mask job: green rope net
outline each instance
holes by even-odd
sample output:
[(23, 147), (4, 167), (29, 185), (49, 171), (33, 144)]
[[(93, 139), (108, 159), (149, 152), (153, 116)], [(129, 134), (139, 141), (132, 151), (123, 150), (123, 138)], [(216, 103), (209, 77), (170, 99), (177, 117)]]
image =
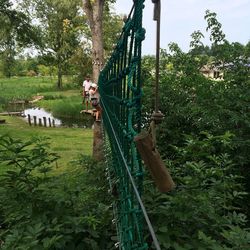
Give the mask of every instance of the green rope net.
[[(138, 194), (140, 195), (142, 191), (143, 175), (142, 165), (133, 140), (134, 136), (141, 131), (141, 97), (142, 93), (141, 86), (141, 45), (145, 35), (145, 29), (142, 28), (142, 11), (144, 7), (144, 0), (135, 0), (130, 14), (125, 22), (121, 36), (111, 57), (100, 74), (98, 84), (101, 97), (101, 103), (103, 110), (103, 121), (105, 130), (108, 137), (112, 157), (111, 164), (109, 164), (109, 173), (112, 192), (116, 198), (114, 202), (115, 214), (115, 222), (117, 226), (119, 241), (119, 248), (124, 250), (137, 249), (148, 249), (143, 234), (143, 226), (144, 220), (142, 210), (138, 200)], [(135, 188), (138, 192), (136, 196)]]

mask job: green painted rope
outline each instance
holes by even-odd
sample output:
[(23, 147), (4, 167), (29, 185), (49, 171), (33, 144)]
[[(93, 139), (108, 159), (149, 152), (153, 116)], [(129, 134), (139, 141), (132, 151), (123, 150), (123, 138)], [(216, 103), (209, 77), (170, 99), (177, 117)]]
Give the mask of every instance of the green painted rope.
[(134, 136), (141, 132), (141, 98), (142, 94), (141, 71), (141, 50), (142, 42), (145, 37), (145, 29), (142, 28), (142, 17), (144, 5), (144, 0), (135, 0), (130, 14), (125, 23), (119, 40), (110, 58), (101, 72), (99, 78), (98, 83), (103, 109), (103, 121), (105, 130), (109, 140), (109, 146), (112, 156), (109, 163), (109, 173), (112, 193), (118, 193), (113, 205), (119, 240), (119, 248), (123, 250), (130, 250), (135, 249), (145, 250), (149, 248), (145, 240), (144, 223), (145, 225), (145, 212), (141, 203), (140, 196), (142, 192), (143, 178), (143, 172), (141, 160), (133, 141)]

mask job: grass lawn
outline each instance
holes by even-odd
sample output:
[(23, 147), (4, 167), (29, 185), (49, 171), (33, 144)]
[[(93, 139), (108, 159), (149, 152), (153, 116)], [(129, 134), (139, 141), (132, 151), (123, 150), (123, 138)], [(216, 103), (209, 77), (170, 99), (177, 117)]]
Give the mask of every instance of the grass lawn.
[[(44, 100), (37, 102), (36, 105), (46, 109), (59, 117), (69, 117), (74, 120), (79, 120), (90, 119), (80, 114), (82, 107), (81, 87), (75, 88), (71, 78), (64, 77), (63, 91), (56, 88), (56, 82), (57, 78), (43, 77), (13, 77), (9, 79), (5, 78), (0, 78), (0, 111), (1, 109), (1, 105), (13, 99), (30, 100), (33, 95), (44, 95)], [(56, 153), (61, 157), (55, 165), (53, 172), (58, 173), (70, 170), (71, 162), (77, 158), (81, 154), (90, 156), (92, 153), (92, 138), (93, 134), (91, 129), (73, 128), (55, 128), (31, 127), (20, 117), (0, 117), (0, 119), (6, 119), (6, 124), (0, 124), (0, 135), (7, 134), (13, 137), (28, 140), (35, 136), (42, 137), (48, 137), (52, 151)]]
[(22, 139), (27, 140), (35, 136), (43, 137), (47, 137), (51, 138), (49, 141), (51, 146), (51, 150), (56, 153), (61, 157), (57, 162), (54, 169), (53, 168), (53, 173), (57, 174), (62, 173), (72, 167), (70, 162), (74, 160), (81, 154), (90, 156), (92, 153), (92, 139), (93, 133), (91, 129), (73, 128), (53, 128), (35, 127), (31, 127), (24, 121), (19, 117), (0, 116), (0, 119), (5, 119), (7, 124), (0, 124), (0, 135), (8, 134), (13, 137)]
[(0, 78), (0, 112), (7, 111), (16, 111), (14, 106), (8, 105), (7, 107), (3, 106), (12, 100), (31, 100), (32, 96), (39, 95), (43, 95), (44, 99), (34, 104), (36, 106), (44, 108), (48, 111), (52, 112), (54, 116), (62, 118), (71, 118), (74, 120), (84, 120), (80, 112), (84, 108), (82, 104), (82, 89), (80, 85), (77, 89), (76, 87), (76, 83), (72, 82), (71, 78), (63, 77), (63, 90), (58, 90), (56, 86), (56, 82), (57, 78), (45, 77), (13, 77), (9, 79), (5, 78)]
[(0, 90), (2, 97), (8, 99), (8, 100), (13, 99), (21, 99), (25, 100), (30, 98), (32, 95), (36, 95), (39, 92), (50, 91), (54, 91), (56, 88), (55, 83), (55, 79), (47, 77), (46, 78), (36, 77), (13, 77), (9, 79), (7, 78), (0, 78)]
[(11, 78), (0, 78), (0, 94), (1, 92), (0, 100), (0, 104), (10, 101), (14, 99), (19, 100), (30, 100), (32, 96), (37, 95), (42, 95), (55, 98), (62, 97), (66, 97), (74, 95), (80, 95), (81, 87), (77, 88), (75, 83), (73, 83), (71, 78), (63, 77), (63, 90), (57, 90), (56, 84), (57, 78), (53, 77), (13, 77)]

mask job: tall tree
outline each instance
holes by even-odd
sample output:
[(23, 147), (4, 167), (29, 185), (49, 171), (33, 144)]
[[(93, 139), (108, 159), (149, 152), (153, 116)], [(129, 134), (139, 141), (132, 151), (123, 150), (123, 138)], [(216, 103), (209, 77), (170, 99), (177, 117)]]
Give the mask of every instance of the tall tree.
[(93, 0), (95, 1), (87, 0), (83, 0), (83, 9), (86, 14), (87, 18), (89, 22), (89, 26), (91, 31), (92, 43), (92, 51), (93, 69), (92, 67), (93, 73), (93, 82), (97, 82), (99, 74), (100, 68), (104, 63), (104, 53), (103, 32), (103, 16), (105, 0)]
[[(92, 49), (93, 77), (93, 81), (97, 82), (100, 70), (104, 63), (104, 46), (108, 51), (112, 42), (116, 37), (117, 33), (120, 33), (120, 29), (122, 25), (121, 18), (115, 15), (111, 14), (109, 8), (110, 4), (114, 3), (116, 0), (83, 0), (83, 9), (87, 17), (91, 35), (92, 43)], [(110, 30), (111, 22), (113, 29), (111, 33)], [(107, 36), (104, 35), (104, 29), (107, 34)]]
[[(107, 7), (109, 3), (116, 2), (113, 0), (106, 1), (104, 0), (83, 0), (83, 9), (86, 14), (91, 32), (92, 42), (92, 61), (93, 81), (96, 82), (98, 81), (99, 73), (104, 63), (104, 50), (103, 27), (103, 20), (105, 3)], [(102, 128), (100, 124), (95, 124), (94, 129), (93, 151), (93, 155), (94, 159), (99, 160), (103, 160), (103, 153), (102, 146), (103, 148)]]
[(0, 52), (2, 56), (4, 67), (4, 72), (6, 76), (10, 77), (12, 73), (12, 68), (14, 64), (14, 57), (16, 53), (17, 48), (25, 47), (34, 43), (38, 43), (39, 42), (37, 29), (30, 24), (31, 20), (24, 12), (14, 9), (11, 0), (0, 0), (0, 24), (1, 22), (0, 31)]
[[(78, 80), (83, 80), (83, 77), (92, 72), (92, 42), (91, 44), (92, 39), (91, 30), (89, 25), (81, 25), (82, 34), (82, 38), (80, 46), (76, 50), (76, 51), (70, 61), (72, 65), (71, 69), (75, 70), (75, 74), (79, 74)], [(103, 49), (104, 59), (110, 56), (110, 54), (113, 50), (113, 46), (117, 41), (121, 32), (123, 23), (121, 16), (113, 13), (111, 8), (106, 4), (104, 7), (103, 18), (102, 23), (103, 21)], [(86, 20), (86, 15), (84, 15), (82, 20), (87, 23)], [(95, 67), (97, 66), (99, 65), (95, 65)]]
[(57, 87), (62, 89), (62, 80), (63, 70), (66, 66), (69, 60), (74, 53), (75, 49), (79, 44), (79, 36), (78, 29), (80, 24), (79, 7), (80, 0), (73, 0), (69, 1), (65, 0), (25, 0), (26, 6), (29, 10), (32, 6), (34, 10), (34, 16), (41, 22), (38, 24), (42, 27), (43, 33), (43, 39), (42, 54), (49, 58), (50, 58), (50, 62), (57, 66), (58, 74)]
[(3, 49), (1, 53), (0, 53), (2, 60), (3, 65), (2, 69), (4, 76), (8, 77), (9, 79), (13, 74), (13, 70), (15, 63), (15, 57), (16, 53), (15, 46), (15, 42), (13, 38), (11, 37), (5, 37), (7, 38), (4, 43), (1, 44)]

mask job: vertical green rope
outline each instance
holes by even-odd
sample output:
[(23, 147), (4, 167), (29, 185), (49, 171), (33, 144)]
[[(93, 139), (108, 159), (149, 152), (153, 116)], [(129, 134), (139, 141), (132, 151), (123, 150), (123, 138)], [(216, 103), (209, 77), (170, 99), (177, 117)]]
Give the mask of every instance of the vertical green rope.
[[(139, 193), (142, 193), (143, 174), (142, 165), (133, 140), (134, 136), (141, 131), (141, 55), (141, 45), (145, 35), (145, 31), (142, 27), (142, 11), (144, 7), (144, 0), (134, 0), (134, 5), (129, 16), (126, 21), (120, 38), (111, 57), (100, 74), (98, 83), (103, 109), (103, 120), (105, 129), (109, 139), (112, 156), (112, 162), (109, 167), (110, 176), (113, 189), (118, 193), (118, 197), (114, 203), (119, 241), (119, 245), (120, 249), (128, 250), (137, 249), (148, 249), (143, 236), (143, 215), (137, 198), (134, 192), (134, 189), (124, 163), (124, 158)], [(119, 147), (116, 146), (118, 141)]]

